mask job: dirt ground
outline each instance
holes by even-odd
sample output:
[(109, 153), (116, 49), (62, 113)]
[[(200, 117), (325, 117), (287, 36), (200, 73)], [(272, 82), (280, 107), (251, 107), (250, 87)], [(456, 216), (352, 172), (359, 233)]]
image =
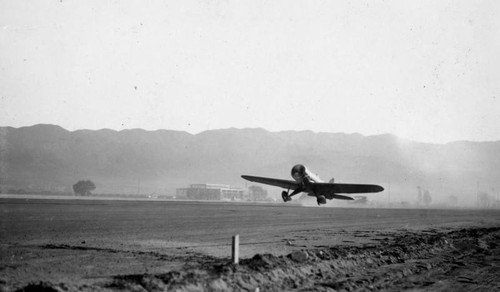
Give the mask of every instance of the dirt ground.
[[(0, 199), (0, 291), (117, 291), (242, 291), (274, 291), (278, 290), (295, 291), (411, 290), (426, 291), (487, 291), (500, 290), (500, 210), (417, 210), (389, 209), (313, 208), (285, 205), (143, 201)], [(240, 233), (240, 265), (230, 264), (231, 237)]]

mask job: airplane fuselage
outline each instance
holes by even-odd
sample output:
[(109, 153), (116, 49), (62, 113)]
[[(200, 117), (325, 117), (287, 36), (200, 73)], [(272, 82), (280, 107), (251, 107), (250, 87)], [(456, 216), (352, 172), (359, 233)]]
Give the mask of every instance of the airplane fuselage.
[(305, 166), (301, 164), (297, 164), (292, 168), (291, 173), (292, 178), (299, 183), (301, 183), (305, 181), (312, 182), (322, 182), (322, 180), (316, 175), (310, 171)]
[(307, 193), (309, 194), (307, 195), (315, 196), (314, 191), (311, 185), (312, 184), (316, 183), (323, 182), (317, 175), (311, 172), (308, 168), (301, 164), (297, 164), (292, 168), (291, 173), (292, 178), (298, 183), (301, 184), (301, 191)]

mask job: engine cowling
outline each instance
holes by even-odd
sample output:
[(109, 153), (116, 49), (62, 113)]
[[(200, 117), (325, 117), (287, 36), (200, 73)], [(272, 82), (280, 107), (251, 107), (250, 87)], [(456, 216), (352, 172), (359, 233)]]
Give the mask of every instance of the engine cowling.
[(306, 169), (304, 165), (298, 164), (292, 168), (291, 173), (292, 178), (298, 182), (302, 182), (306, 175)]
[(317, 196), (317, 201), (318, 205), (325, 204), (326, 204), (326, 197), (321, 195)]

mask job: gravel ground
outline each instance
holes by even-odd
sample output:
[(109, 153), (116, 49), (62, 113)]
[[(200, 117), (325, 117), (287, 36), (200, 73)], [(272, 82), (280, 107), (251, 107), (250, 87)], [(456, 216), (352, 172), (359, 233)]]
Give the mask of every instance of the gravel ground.
[[(10, 291), (21, 290), (73, 291), (118, 290), (154, 291), (167, 290), (189, 291), (274, 290), (300, 291), (369, 290), (469, 290), (490, 291), (500, 289), (500, 210), (424, 210), (305, 207), (285, 205), (148, 201), (0, 199), (0, 290)], [(241, 261), (239, 265), (230, 264), (230, 241), (233, 234), (240, 234)]]

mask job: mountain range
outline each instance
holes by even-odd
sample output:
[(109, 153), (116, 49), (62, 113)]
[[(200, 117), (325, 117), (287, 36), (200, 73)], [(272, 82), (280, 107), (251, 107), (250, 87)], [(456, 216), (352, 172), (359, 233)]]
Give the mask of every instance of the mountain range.
[[(169, 195), (175, 194), (175, 189), (193, 183), (218, 183), (242, 187), (250, 185), (239, 176), (243, 174), (289, 179), (292, 166), (299, 163), (306, 165), (326, 181), (334, 177), (336, 182), (363, 183), (375, 183), (386, 187), (384, 193), (372, 195), (378, 200), (415, 201), (417, 197), (417, 186), (430, 191), (434, 201), (445, 201), (452, 197), (461, 202), (473, 202), (479, 190), (497, 196), (500, 188), (500, 141), (483, 142), (458, 141), (445, 144), (423, 143), (402, 139), (390, 134), (367, 136), (356, 134), (332, 133), (317, 133), (310, 131), (294, 131), (272, 132), (262, 129), (235, 129), (211, 130), (194, 135), (186, 132), (167, 130), (148, 131), (139, 129), (117, 131), (108, 129), (68, 131), (59, 126), (40, 124), (35, 126), (16, 128), (0, 127), (0, 186), (3, 191), (12, 188), (26, 188), (70, 191), (73, 184), (82, 179), (89, 179), (95, 182), (98, 193), (153, 193)], [(266, 187), (273, 196), (281, 192), (276, 188)]]

